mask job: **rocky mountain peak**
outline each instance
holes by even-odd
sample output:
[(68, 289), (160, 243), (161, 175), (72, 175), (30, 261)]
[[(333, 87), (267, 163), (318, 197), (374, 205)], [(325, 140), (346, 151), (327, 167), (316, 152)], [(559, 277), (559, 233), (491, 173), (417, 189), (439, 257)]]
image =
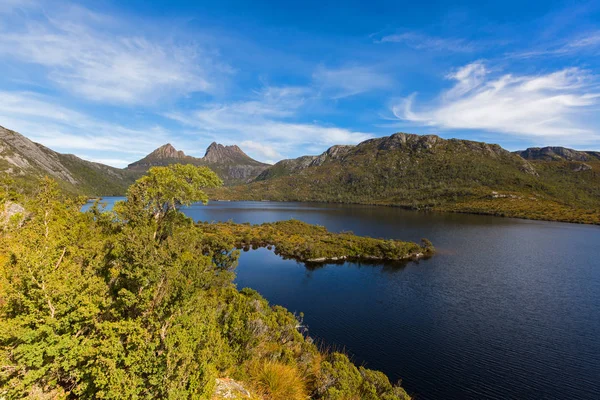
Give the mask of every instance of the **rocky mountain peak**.
[(204, 157), (200, 158), (187, 155), (182, 151), (178, 151), (169, 143), (165, 144), (154, 151), (147, 156), (140, 160), (128, 165), (127, 169), (137, 171), (145, 171), (154, 166), (165, 166), (177, 163), (184, 164), (189, 164), (209, 167), (219, 175), (225, 182), (225, 184), (235, 184), (244, 183), (252, 179), (258, 175), (270, 165), (252, 159), (248, 156), (236, 145), (226, 146), (213, 142), (209, 146), (206, 150)]
[(210, 163), (226, 163), (237, 162), (241, 160), (245, 160), (246, 161), (251, 160), (237, 145), (225, 146), (216, 142), (212, 142), (207, 149), (205, 154), (203, 160)]
[(168, 143), (158, 148), (147, 156), (156, 159), (169, 159), (186, 158), (185, 152), (176, 150), (170, 143)]
[(421, 135), (402, 133), (396, 133), (390, 136), (380, 139), (375, 139), (380, 142), (378, 148), (381, 150), (395, 150), (403, 148), (410, 148), (414, 150), (419, 149), (417, 148), (430, 149), (443, 139), (436, 135)]

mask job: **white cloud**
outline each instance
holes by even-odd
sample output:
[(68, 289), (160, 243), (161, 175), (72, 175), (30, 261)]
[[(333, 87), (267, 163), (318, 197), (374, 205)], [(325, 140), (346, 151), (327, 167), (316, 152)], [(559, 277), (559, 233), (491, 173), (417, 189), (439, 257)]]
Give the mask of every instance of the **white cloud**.
[(274, 163), (283, 158), (283, 156), (271, 145), (249, 140), (246, 140), (242, 142), (241, 141), (240, 145), (244, 151), (248, 153), (255, 154), (261, 159), (268, 163), (274, 164)]
[(52, 10), (49, 17), (45, 12), (22, 17), (20, 13), (14, 13), (2, 19), (0, 27), (0, 55), (9, 61), (40, 65), (46, 69), (48, 79), (56, 85), (78, 96), (95, 101), (123, 104), (138, 104), (151, 103), (162, 97), (172, 95), (183, 95), (194, 92), (210, 92), (215, 90), (212, 77), (223, 70), (211, 61), (211, 57), (196, 47), (178, 45), (167, 40), (157, 42), (141, 36), (115, 33), (121, 30), (123, 23), (106, 16), (92, 13), (77, 6), (64, 10)]
[[(125, 158), (134, 161), (159, 146), (169, 141), (169, 133), (158, 126), (148, 126), (141, 128), (131, 128), (115, 123), (109, 123), (95, 119), (87, 115), (56, 104), (54, 99), (41, 95), (28, 92), (18, 92), (0, 91), (0, 125), (18, 132), (32, 140), (40, 143), (56, 151), (74, 153), (85, 159), (97, 158), (112, 159), (109, 165), (122, 166)], [(90, 151), (112, 155), (108, 157), (88, 156)], [(117, 163), (113, 162), (115, 155), (126, 156)]]
[(509, 53), (505, 56), (511, 58), (526, 59), (553, 56), (554, 57), (561, 57), (572, 56), (587, 52), (597, 52), (600, 47), (600, 30), (592, 30), (584, 33), (553, 41), (542, 46), (538, 46), (531, 50), (521, 51)]
[(589, 32), (569, 42), (567, 46), (573, 49), (578, 49), (585, 48), (596, 47), (600, 46), (600, 31), (592, 31), (594, 32)]
[(455, 52), (471, 52), (477, 49), (474, 44), (463, 39), (444, 37), (439, 37), (431, 36), (416, 32), (404, 32), (406, 33), (387, 35), (382, 37), (374, 42), (379, 43), (399, 43), (418, 50), (437, 50)]
[(314, 84), (328, 96), (334, 98), (343, 98), (374, 90), (383, 90), (393, 88), (394, 82), (392, 78), (371, 68), (360, 66), (354, 66), (335, 69), (330, 69), (323, 67), (317, 68), (313, 75)]
[(93, 162), (99, 163), (112, 166), (118, 168), (124, 168), (131, 163), (131, 161), (123, 160), (124, 159), (104, 158), (100, 158), (92, 157), (85, 155), (81, 156), (80, 157), (80, 158)]
[(464, 67), (448, 77), (456, 81), (452, 88), (441, 94), (440, 99), (426, 107), (418, 110), (414, 109), (414, 94), (393, 108), (393, 112), (397, 118), (410, 122), (447, 129), (462, 129), (483, 130), (533, 138), (561, 140), (565, 143), (588, 143), (599, 140), (599, 136), (590, 125), (587, 118), (596, 114), (600, 100), (600, 93), (597, 89), (596, 78), (577, 68), (570, 68), (543, 75), (533, 76), (517, 76), (509, 74), (492, 77), (483, 64), (478, 62)]
[(476, 62), (467, 65), (448, 75), (447, 78), (452, 80), (456, 80), (457, 84), (450, 90), (445, 93), (446, 98), (450, 99), (462, 96), (478, 86), (481, 85), (484, 80), (487, 73), (485, 66), (480, 62)]
[[(323, 149), (334, 144), (354, 144), (371, 137), (371, 134), (317, 123), (300, 123), (293, 120), (303, 102), (305, 91), (286, 88), (269, 88), (257, 93), (257, 98), (247, 101), (208, 105), (189, 113), (174, 112), (166, 113), (165, 116), (196, 129), (196, 134), (204, 138), (212, 138), (217, 141), (228, 143), (235, 143), (241, 138), (252, 138), (250, 142), (262, 144), (262, 150), (255, 145), (254, 151), (260, 156), (260, 151), (267, 151), (261, 155), (267, 159), (272, 159), (275, 154), (289, 156), (301, 146), (317, 146)], [(278, 96), (271, 96), (276, 92)]]

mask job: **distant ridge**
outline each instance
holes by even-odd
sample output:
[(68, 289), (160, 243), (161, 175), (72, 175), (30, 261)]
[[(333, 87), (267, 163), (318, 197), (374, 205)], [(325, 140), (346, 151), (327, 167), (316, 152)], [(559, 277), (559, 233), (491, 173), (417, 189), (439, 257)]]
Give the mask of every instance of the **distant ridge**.
[(562, 147), (545, 147), (541, 148), (537, 147), (533, 147), (522, 151), (515, 152), (527, 160), (562, 161), (560, 160), (569, 161), (589, 161), (600, 160), (600, 152), (592, 151), (580, 151)]
[(17, 181), (20, 191), (35, 191), (40, 177), (53, 176), (67, 192), (92, 196), (124, 195), (129, 185), (150, 167), (178, 163), (209, 166), (228, 184), (237, 186), (210, 191), (211, 198), (230, 200), (272, 200), (333, 202), (390, 205), (419, 209), (488, 214), (514, 217), (600, 224), (600, 152), (575, 150), (562, 147), (541, 147), (511, 153), (495, 144), (456, 139), (444, 139), (434, 135), (418, 135), (403, 133), (367, 140), (357, 145), (334, 145), (319, 155), (309, 155), (281, 161), (272, 166), (252, 159), (237, 146), (226, 146), (213, 142), (207, 148), (204, 157), (198, 158), (187, 155), (169, 143), (159, 147), (142, 159), (122, 169), (80, 159), (74, 155), (58, 153), (11, 130), (0, 126), (0, 173), (5, 173)]

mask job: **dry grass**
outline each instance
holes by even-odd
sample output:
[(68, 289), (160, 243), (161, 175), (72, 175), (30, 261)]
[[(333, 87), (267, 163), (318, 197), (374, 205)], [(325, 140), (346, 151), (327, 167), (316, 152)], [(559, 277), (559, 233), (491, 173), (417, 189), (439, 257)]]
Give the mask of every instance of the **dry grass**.
[(249, 371), (253, 381), (258, 390), (264, 393), (265, 398), (272, 400), (305, 400), (308, 398), (305, 383), (298, 370), (293, 366), (288, 365), (273, 361), (261, 361), (251, 365)]

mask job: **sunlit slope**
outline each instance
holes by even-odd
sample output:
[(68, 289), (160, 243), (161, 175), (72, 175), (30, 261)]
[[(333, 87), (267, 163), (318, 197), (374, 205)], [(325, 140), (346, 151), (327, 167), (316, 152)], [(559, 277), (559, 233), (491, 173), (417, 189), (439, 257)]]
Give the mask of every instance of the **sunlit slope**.
[(391, 136), (365, 141), (356, 146), (335, 146), (319, 156), (283, 161), (266, 170), (253, 183), (229, 189), (220, 189), (212, 193), (213, 198), (244, 200), (313, 201), (392, 205), (411, 208), (480, 213), (530, 218), (592, 223), (600, 223), (600, 161), (534, 160), (530, 161), (497, 145), (456, 139), (446, 140), (434, 135), (419, 136), (411, 134), (398, 133)]

